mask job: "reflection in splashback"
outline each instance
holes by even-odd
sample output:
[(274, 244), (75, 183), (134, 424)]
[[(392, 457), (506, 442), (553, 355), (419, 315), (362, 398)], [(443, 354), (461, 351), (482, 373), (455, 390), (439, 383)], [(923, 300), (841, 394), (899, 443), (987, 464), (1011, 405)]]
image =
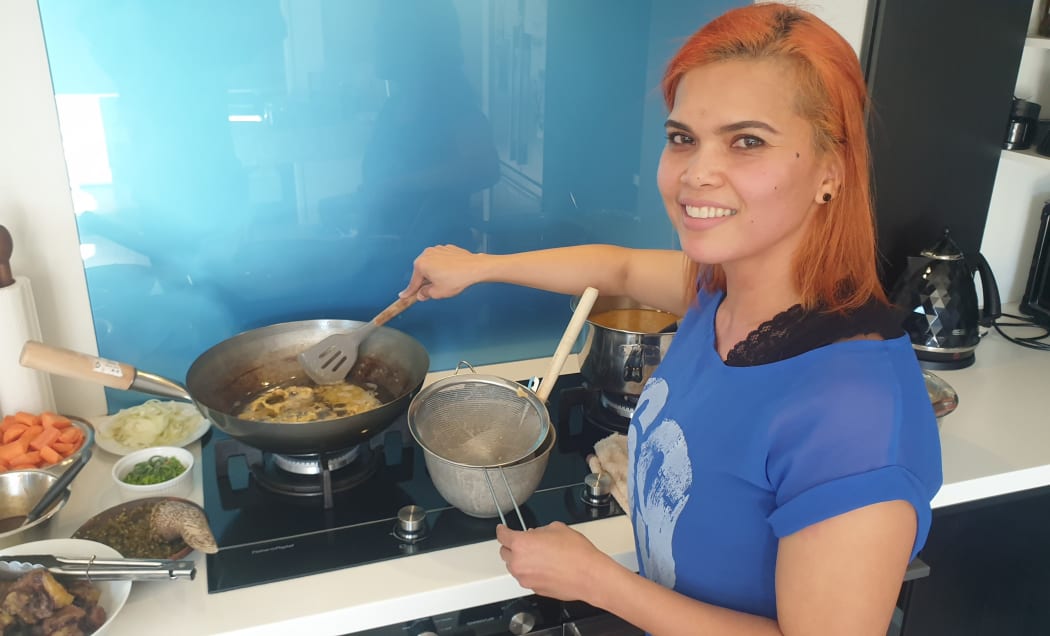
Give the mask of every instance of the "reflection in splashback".
[[(181, 381), (192, 361), (204, 350), (240, 331), (283, 321), (329, 317), (368, 320), (406, 285), (414, 257), (427, 245), (446, 243), (496, 253), (596, 242), (643, 247), (674, 247), (675, 239), (654, 186), (665, 112), (658, 88), (664, 64), (684, 37), (706, 20), (746, 0), (553, 1), (536, 0), (39, 0), (100, 354)], [(417, 337), (432, 355), (432, 369), (549, 356), (571, 313), (566, 297), (502, 285), (484, 285), (449, 300), (417, 304), (390, 325)], [(145, 397), (116, 391), (109, 395), (111, 412)]]

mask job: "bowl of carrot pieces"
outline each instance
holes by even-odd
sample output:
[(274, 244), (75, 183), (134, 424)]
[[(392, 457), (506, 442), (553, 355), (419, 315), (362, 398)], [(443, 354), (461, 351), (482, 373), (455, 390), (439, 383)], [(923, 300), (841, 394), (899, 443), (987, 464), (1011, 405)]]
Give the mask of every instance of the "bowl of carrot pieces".
[(25, 469), (37, 469), (60, 472), (66, 466), (74, 462), (83, 449), (91, 447), (94, 442), (94, 428), (84, 419), (48, 412), (36, 414), (22, 411), (3, 417), (0, 421), (0, 472)]

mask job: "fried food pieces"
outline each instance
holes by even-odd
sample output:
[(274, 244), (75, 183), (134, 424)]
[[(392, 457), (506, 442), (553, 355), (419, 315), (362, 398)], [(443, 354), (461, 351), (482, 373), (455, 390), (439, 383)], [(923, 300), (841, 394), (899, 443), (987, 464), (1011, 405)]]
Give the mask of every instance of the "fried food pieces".
[(55, 579), (51, 573), (43, 569), (34, 569), (21, 576), (16, 581), (0, 583), (0, 629), (5, 636), (83, 636), (95, 632), (106, 620), (106, 611), (98, 604), (99, 590), (88, 581), (77, 581), (64, 585)]

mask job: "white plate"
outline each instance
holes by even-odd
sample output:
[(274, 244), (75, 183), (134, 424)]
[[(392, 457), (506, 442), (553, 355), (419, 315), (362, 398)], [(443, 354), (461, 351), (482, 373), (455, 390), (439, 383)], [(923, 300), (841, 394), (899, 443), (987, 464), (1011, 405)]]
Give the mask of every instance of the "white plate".
[[(108, 415), (86, 418), (94, 427), (96, 432), (94, 440), (96, 446), (110, 453), (123, 456), (142, 448), (125, 446), (111, 437), (107, 437), (107, 427), (110, 426), (115, 416)], [(184, 447), (201, 438), (210, 429), (210, 421), (201, 415), (198, 427), (182, 439), (171, 443), (157, 444), (167, 446)]]
[[(122, 558), (119, 552), (108, 546), (97, 542), (79, 539), (52, 539), (25, 543), (1, 549), (0, 554), (7, 556), (46, 554), (70, 557), (85, 557)], [(94, 634), (99, 635), (104, 633), (112, 623), (114, 619), (124, 605), (129, 595), (132, 581), (102, 581), (93, 583), (100, 591), (99, 605), (106, 611), (107, 620)]]

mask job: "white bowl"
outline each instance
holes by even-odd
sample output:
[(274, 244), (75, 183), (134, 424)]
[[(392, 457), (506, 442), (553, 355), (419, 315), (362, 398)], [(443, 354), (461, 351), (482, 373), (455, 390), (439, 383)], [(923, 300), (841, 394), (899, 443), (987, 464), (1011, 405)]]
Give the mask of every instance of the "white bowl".
[[(182, 448), (176, 447), (153, 447), (133, 452), (119, 459), (114, 465), (112, 471), (112, 477), (125, 501), (146, 497), (166, 496), (185, 497), (190, 495), (193, 485), (192, 474), (194, 461), (192, 453)], [(165, 457), (174, 457), (187, 468), (175, 478), (158, 484), (142, 485), (136, 485), (123, 482), (123, 477), (129, 473), (135, 465), (157, 455)]]
[[(77, 539), (51, 539), (26, 543), (2, 549), (2, 555), (9, 556), (44, 554), (73, 557), (123, 558), (121, 554), (111, 547), (92, 541)], [(99, 604), (106, 612), (106, 622), (93, 633), (97, 636), (105, 633), (127, 600), (132, 585), (132, 581), (94, 581), (100, 593)]]

